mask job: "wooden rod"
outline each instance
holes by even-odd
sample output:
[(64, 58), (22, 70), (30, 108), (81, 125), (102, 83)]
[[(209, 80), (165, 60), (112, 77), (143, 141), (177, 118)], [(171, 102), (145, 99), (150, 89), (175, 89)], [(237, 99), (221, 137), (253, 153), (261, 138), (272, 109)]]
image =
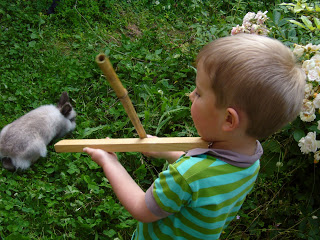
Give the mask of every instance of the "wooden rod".
[(208, 148), (208, 142), (204, 141), (199, 137), (164, 137), (162, 138), (146, 138), (142, 139), (136, 138), (105, 139), (87, 139), (75, 140), (77, 139), (62, 140), (54, 145), (56, 152), (83, 152), (83, 147), (89, 147), (98, 149), (102, 149), (109, 152), (151, 152), (180, 151), (185, 151), (196, 148)]
[(123, 86), (117, 75), (114, 70), (111, 63), (107, 57), (103, 54), (98, 54), (96, 57), (96, 62), (100, 68), (113, 89), (120, 100), (137, 132), (140, 138), (147, 138), (146, 132), (145, 131), (132, 104), (127, 91)]

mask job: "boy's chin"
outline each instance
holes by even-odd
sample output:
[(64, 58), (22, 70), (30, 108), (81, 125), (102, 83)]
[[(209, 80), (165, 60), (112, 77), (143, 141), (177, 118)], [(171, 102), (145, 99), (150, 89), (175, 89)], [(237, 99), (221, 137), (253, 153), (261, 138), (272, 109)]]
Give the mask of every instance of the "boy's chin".
[(199, 135), (201, 138), (203, 140), (207, 142), (212, 142), (214, 141), (210, 138), (203, 136), (202, 137), (199, 133)]

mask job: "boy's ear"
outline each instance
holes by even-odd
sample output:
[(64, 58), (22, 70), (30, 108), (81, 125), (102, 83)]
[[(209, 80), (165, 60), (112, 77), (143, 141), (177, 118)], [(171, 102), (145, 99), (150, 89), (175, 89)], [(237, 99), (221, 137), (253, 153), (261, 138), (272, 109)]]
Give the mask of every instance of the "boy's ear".
[(239, 127), (240, 122), (240, 118), (238, 113), (235, 109), (231, 108), (227, 108), (226, 110), (226, 114), (224, 123), (222, 127), (223, 130), (228, 132), (234, 130)]

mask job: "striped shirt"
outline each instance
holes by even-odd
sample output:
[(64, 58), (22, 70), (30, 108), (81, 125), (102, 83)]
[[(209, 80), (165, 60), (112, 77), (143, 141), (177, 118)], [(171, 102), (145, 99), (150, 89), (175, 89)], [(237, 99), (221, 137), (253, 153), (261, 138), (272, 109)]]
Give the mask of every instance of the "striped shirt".
[[(255, 156), (245, 156), (256, 160), (248, 166), (244, 167), (237, 166), (236, 158), (229, 162), (224, 159), (230, 159), (230, 151), (226, 151), (226, 154), (219, 155), (221, 159), (217, 158), (218, 150), (210, 150), (206, 149), (205, 154), (193, 156), (183, 156), (173, 164), (169, 165), (168, 169), (162, 172), (149, 189), (146, 194), (146, 204), (152, 213), (163, 218), (155, 222), (149, 223), (139, 223), (132, 239), (157, 239), (161, 240), (172, 239), (218, 239), (222, 231), (236, 215), (247, 195), (251, 190), (257, 177), (260, 165), (259, 159), (262, 154), (261, 144), (257, 141), (258, 145)], [(243, 162), (245, 155), (237, 154), (240, 162)], [(233, 157), (235, 153), (231, 152)]]

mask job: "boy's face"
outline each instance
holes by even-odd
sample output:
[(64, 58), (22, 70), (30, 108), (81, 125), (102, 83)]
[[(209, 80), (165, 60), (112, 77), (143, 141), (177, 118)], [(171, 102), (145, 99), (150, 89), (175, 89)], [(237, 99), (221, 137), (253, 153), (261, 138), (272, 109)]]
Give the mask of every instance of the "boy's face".
[(192, 101), (191, 112), (192, 118), (199, 135), (206, 141), (214, 141), (221, 140), (222, 129), (222, 125), (224, 121), (225, 115), (225, 109), (220, 109), (216, 107), (216, 97), (214, 93), (212, 88), (211, 81), (208, 76), (203, 69), (202, 64), (199, 63), (197, 69), (196, 83), (196, 87), (194, 91), (190, 95), (190, 100)]

